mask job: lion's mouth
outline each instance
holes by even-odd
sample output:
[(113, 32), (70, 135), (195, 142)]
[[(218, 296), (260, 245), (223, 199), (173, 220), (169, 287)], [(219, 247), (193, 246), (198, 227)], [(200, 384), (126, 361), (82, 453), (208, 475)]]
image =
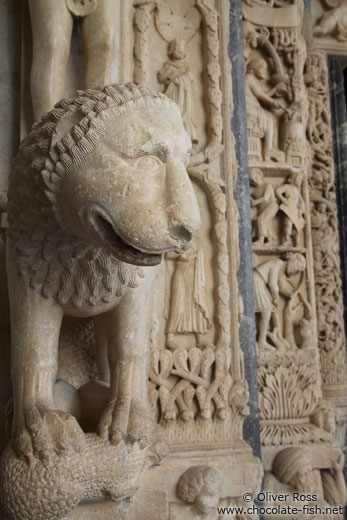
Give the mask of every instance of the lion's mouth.
[(161, 263), (162, 254), (155, 254), (145, 253), (126, 243), (117, 233), (114, 228), (114, 226), (109, 220), (108, 215), (98, 210), (89, 215), (89, 219), (102, 241), (104, 246), (117, 258), (122, 261), (131, 264), (142, 266), (155, 266)]

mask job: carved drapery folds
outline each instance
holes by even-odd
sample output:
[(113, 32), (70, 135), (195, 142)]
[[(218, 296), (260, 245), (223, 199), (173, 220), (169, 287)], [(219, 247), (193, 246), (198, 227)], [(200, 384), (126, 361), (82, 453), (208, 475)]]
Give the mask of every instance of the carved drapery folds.
[[(296, 459), (300, 454), (309, 461), (311, 452), (328, 443), (335, 454), (323, 462), (321, 468), (335, 468), (335, 478), (341, 480), (342, 462), (337, 463), (336, 432), (337, 417), (334, 404), (328, 400), (335, 392), (337, 405), (345, 389), (346, 360), (342, 319), (341, 284), (339, 278), (338, 241), (337, 230), (326, 69), (322, 65), (323, 56), (312, 53), (307, 57), (305, 40), (302, 35), (303, 5), (300, 1), (263, 2), (243, 0), (246, 103), (251, 204), (255, 304), (258, 357), (258, 380), (262, 449), (265, 471), (264, 489), (281, 492), (276, 468), (282, 471), (282, 483), (288, 484), (286, 463), (294, 468)], [(319, 481), (313, 466), (311, 479), (308, 468), (304, 478)], [(294, 478), (291, 484), (297, 489)]]
[(336, 195), (334, 181), (334, 167), (332, 153), (332, 142), (329, 99), (328, 76), (326, 57), (322, 52), (311, 52), (308, 57), (305, 70), (305, 81), (307, 86), (309, 105), (309, 122), (307, 130), (307, 137), (311, 151), (311, 164), (309, 180), (311, 207), (311, 222), (317, 316), (318, 336), (323, 394), (328, 398), (333, 400), (337, 406), (337, 418), (338, 436), (343, 443), (346, 425), (347, 362), (343, 318), (343, 307), (341, 287), (338, 231), (337, 224)]

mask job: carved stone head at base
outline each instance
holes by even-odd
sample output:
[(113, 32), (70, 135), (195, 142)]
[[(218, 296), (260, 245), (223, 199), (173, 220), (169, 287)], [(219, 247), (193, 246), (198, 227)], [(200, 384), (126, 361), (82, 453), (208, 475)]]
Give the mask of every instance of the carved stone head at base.
[(202, 514), (206, 514), (216, 508), (219, 502), (222, 483), (222, 474), (214, 468), (207, 466), (193, 466), (184, 472), (179, 481), (177, 489), (177, 496), (183, 501), (194, 505), (197, 512)]

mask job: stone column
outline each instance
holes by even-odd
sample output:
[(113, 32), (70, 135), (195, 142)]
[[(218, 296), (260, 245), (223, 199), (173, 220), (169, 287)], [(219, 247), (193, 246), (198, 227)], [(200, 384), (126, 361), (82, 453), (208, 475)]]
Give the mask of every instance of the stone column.
[(239, 242), (241, 262), (238, 272), (238, 280), (240, 295), (242, 299), (242, 309), (240, 327), (240, 343), (244, 356), (245, 375), (249, 386), (250, 398), (249, 402), (250, 412), (244, 423), (244, 438), (249, 442), (257, 456), (261, 457), (257, 373), (257, 366), (255, 332), (254, 300), (252, 275), (253, 271), (252, 260), (251, 229), (248, 158), (244, 73), (244, 65), (242, 25), (242, 1), (232, 2), (232, 7), (230, 11), (230, 32), (229, 55), (232, 63), (233, 99), (233, 115), (231, 121), (231, 127), (234, 135), (238, 172), (234, 194), (239, 214)]

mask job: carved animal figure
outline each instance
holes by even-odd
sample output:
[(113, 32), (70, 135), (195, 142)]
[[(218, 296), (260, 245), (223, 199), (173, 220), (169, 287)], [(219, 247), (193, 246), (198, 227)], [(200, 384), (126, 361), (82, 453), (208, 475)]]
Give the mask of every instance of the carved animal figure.
[(323, 14), (313, 31), (314, 35), (319, 37), (328, 36), (336, 37), (337, 41), (343, 42), (347, 41), (347, 6), (341, 5), (334, 9), (330, 10)]
[(199, 228), (200, 220), (196, 197), (185, 167), (190, 157), (191, 142), (184, 128), (177, 105), (164, 95), (133, 84), (124, 84), (78, 92), (76, 98), (61, 101), (34, 126), (21, 145), (14, 163), (9, 192), (8, 276), (11, 312), (12, 342), (12, 375), (14, 398), (14, 415), (12, 427), (12, 443), (18, 453), (28, 458), (37, 457), (42, 460), (71, 445), (78, 450), (85, 437), (73, 417), (55, 408), (53, 393), (56, 378), (59, 331), (64, 314), (80, 317), (94, 316), (98, 343), (107, 342), (110, 371), (110, 398), (99, 422), (99, 435), (115, 445), (121, 440), (150, 444), (153, 427), (147, 393), (148, 344), (151, 313), (152, 289), (156, 265), (160, 263), (162, 253), (173, 250), (181, 254), (189, 247)]

